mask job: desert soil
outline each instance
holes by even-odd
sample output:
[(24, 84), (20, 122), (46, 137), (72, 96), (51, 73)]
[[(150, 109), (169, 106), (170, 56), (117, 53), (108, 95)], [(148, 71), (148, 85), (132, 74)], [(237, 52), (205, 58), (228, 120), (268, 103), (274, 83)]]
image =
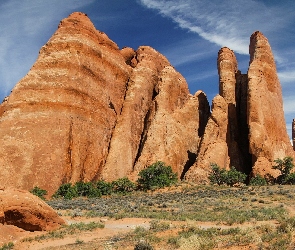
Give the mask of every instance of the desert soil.
[[(295, 190), (293, 186), (250, 187), (233, 188), (225, 187), (195, 187), (183, 186), (147, 193), (139, 193), (123, 196), (116, 195), (97, 199), (91, 199), (81, 198), (73, 200), (52, 200), (48, 202), (69, 225), (81, 223), (87, 224), (93, 222), (103, 224), (105, 228), (96, 228), (92, 230), (78, 231), (73, 234), (66, 234), (60, 237), (57, 230), (51, 237), (40, 237), (50, 234), (46, 232), (28, 232), (13, 226), (0, 225), (0, 245), (13, 241), (15, 250), (36, 249), (130, 249), (135, 249), (135, 245), (139, 242), (148, 240), (155, 249), (203, 249), (198, 245), (185, 247), (169, 243), (169, 238), (178, 236), (180, 232), (191, 227), (207, 230), (214, 229), (223, 230), (240, 228), (244, 230), (267, 226), (276, 227), (280, 225), (278, 219), (272, 217), (259, 219), (261, 217), (247, 217), (246, 221), (239, 221), (240, 218), (234, 220), (216, 217), (222, 209), (229, 214), (241, 211), (241, 218), (244, 211), (252, 211), (260, 209), (280, 209), (290, 218), (295, 215)], [(265, 248), (261, 248), (261, 244), (254, 240), (245, 242), (207, 246), (205, 249), (279, 249), (273, 248), (267, 244), (263, 244)], [(290, 235), (291, 239), (287, 247), (282, 249), (294, 249), (293, 230)], [(140, 234), (138, 228), (146, 230), (144, 234)], [(163, 223), (168, 227), (160, 227)], [(156, 220), (158, 224), (153, 224)]]

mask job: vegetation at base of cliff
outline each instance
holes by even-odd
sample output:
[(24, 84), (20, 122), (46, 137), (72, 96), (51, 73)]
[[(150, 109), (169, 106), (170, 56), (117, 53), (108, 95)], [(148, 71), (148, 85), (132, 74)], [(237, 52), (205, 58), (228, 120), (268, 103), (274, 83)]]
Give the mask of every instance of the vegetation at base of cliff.
[(282, 159), (277, 159), (273, 161), (277, 164), (273, 166), (273, 169), (279, 170), (281, 172), (279, 176), (275, 179), (275, 183), (280, 184), (295, 184), (295, 173), (291, 173), (291, 171), (294, 167), (293, 162), (293, 158), (291, 157), (285, 157)]
[(14, 248), (14, 243), (12, 242), (8, 242), (10, 243), (4, 244), (1, 248), (0, 246), (0, 250), (9, 250)]
[(139, 172), (139, 177), (137, 181), (138, 184), (138, 188), (144, 190), (151, 190), (165, 187), (170, 186), (176, 184), (178, 180), (177, 178), (177, 174), (173, 172), (171, 167), (170, 166), (166, 166), (165, 163), (159, 161), (146, 168)]
[(256, 176), (251, 178), (249, 184), (251, 186), (264, 186), (268, 184), (267, 180), (260, 175), (256, 175)]
[(240, 183), (244, 183), (247, 177), (247, 175), (243, 173), (236, 170), (235, 167), (231, 167), (230, 170), (221, 169), (216, 163), (211, 163), (211, 167), (212, 169), (210, 174), (209, 175), (209, 179), (212, 184), (225, 185), (233, 186), (236, 184)]
[(58, 189), (53, 196), (53, 198), (57, 198), (72, 199), (78, 197), (84, 197), (93, 198), (100, 197), (103, 195), (109, 195), (114, 194), (125, 195), (132, 192), (136, 190), (153, 190), (169, 186), (176, 184), (178, 180), (176, 173), (173, 173), (171, 166), (166, 166), (165, 163), (158, 161), (145, 169), (139, 172), (139, 177), (136, 183), (133, 182), (126, 177), (120, 178), (111, 182), (107, 182), (102, 180), (95, 182), (78, 182), (73, 185), (69, 183), (62, 184)]
[[(293, 162), (293, 157), (285, 157), (282, 159), (278, 159), (274, 160), (275, 164), (272, 168), (280, 171), (280, 175), (276, 178), (269, 175), (265, 176), (265, 178), (260, 175), (255, 175), (257, 176), (251, 178), (249, 184), (251, 186), (261, 186), (277, 184), (282, 185), (295, 184), (295, 173), (291, 173), (291, 171), (294, 167)], [(243, 173), (238, 171), (232, 166), (230, 170), (222, 169), (215, 163), (211, 163), (211, 171), (208, 178), (209, 178), (211, 184), (224, 185), (234, 186), (239, 183), (245, 183), (247, 175)]]
[(39, 186), (35, 186), (31, 191), (30, 189), (30, 193), (31, 193), (36, 196), (37, 196), (43, 200), (45, 200), (45, 197), (43, 196), (47, 195), (47, 191), (38, 187)]

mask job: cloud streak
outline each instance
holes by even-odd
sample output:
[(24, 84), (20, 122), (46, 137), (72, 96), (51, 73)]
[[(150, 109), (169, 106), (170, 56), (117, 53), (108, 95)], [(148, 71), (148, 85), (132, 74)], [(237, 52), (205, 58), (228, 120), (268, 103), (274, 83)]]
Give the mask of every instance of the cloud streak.
[(87, 0), (83, 1), (75, 0), (67, 0), (63, 1), (55, 0), (47, 0), (41, 1), (27, 0), (21, 1), (15, 0), (11, 0), (0, 3), (0, 35), (0, 77), (1, 95), (7, 95), (18, 80), (26, 74), (36, 59), (40, 47), (49, 39), (48, 34), (49, 33), (53, 34), (60, 20), (65, 17), (77, 8), (87, 5), (95, 0)]
[(288, 10), (286, 6), (267, 6), (261, 2), (250, 0), (234, 0), (222, 1), (214, 0), (210, 1), (194, 0), (141, 0), (140, 3), (148, 8), (156, 10), (162, 15), (171, 19), (179, 26), (192, 32), (196, 33), (206, 40), (221, 46), (227, 46), (239, 53), (244, 54), (248, 54), (248, 49), (249, 37), (255, 30), (259, 30), (270, 35), (283, 30), (286, 25), (292, 25), (294, 18), (294, 14)]

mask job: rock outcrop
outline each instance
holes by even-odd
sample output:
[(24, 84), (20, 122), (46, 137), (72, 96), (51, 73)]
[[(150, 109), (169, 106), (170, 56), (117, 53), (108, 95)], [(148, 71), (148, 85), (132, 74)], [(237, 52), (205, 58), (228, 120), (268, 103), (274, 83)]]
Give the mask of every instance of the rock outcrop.
[(235, 57), (234, 52), (227, 48), (223, 48), (219, 51), (218, 56), (217, 64), (219, 75), (219, 95), (213, 99), (212, 114), (206, 127), (205, 132), (196, 162), (186, 175), (186, 179), (197, 181), (207, 179), (200, 177), (208, 175), (210, 168), (210, 163), (216, 163), (223, 168), (228, 168), (232, 166), (241, 171), (247, 174), (264, 176), (268, 174), (275, 176), (279, 174), (271, 168), (275, 159), (287, 156), (295, 157), (287, 134), (283, 110), (282, 96), (281, 87), (277, 76), (275, 62), (268, 42), (261, 32), (256, 32), (251, 35), (249, 48), (250, 56), (250, 66), (247, 74), (242, 74), (238, 69), (237, 61)]
[(7, 225), (13, 225), (28, 231), (46, 231), (53, 230), (58, 228), (65, 223), (57, 214), (54, 210), (38, 197), (26, 191), (14, 189), (0, 189), (0, 223)]
[(250, 65), (248, 74), (241, 74), (233, 51), (224, 47), (218, 52), (219, 94), (213, 100), (211, 114), (206, 95), (201, 90), (191, 96), (185, 80), (173, 67), (165, 57), (151, 47), (141, 46), (137, 50), (127, 47), (121, 49), (102, 32), (97, 31), (87, 16), (81, 13), (74, 13), (62, 21), (54, 35), (40, 51), (39, 57), (27, 75), (16, 85), (11, 94), (0, 106), (0, 180), (3, 186), (12, 186), (28, 190), (36, 186), (46, 190), (51, 194), (63, 183), (104, 179), (109, 181), (127, 176), (135, 180), (139, 171), (158, 160), (163, 161), (172, 167), (179, 177), (203, 183), (210, 170), (210, 163), (216, 163), (225, 168), (232, 166), (248, 174), (266, 173), (270, 171), (274, 159), (293, 155), (293, 150), (287, 136), (283, 114), (281, 91), (271, 50), (266, 38), (258, 31), (251, 36), (250, 53)]
[[(103, 33), (96, 30), (86, 15), (81, 13), (73, 13), (59, 24), (58, 29), (46, 45), (41, 48), (39, 56), (29, 73), (16, 85), (8, 99), (0, 107), (0, 165), (3, 169), (0, 178), (1, 183), (5, 186), (12, 186), (28, 190), (36, 186), (43, 188), (51, 195), (63, 182), (92, 181), (100, 179), (111, 180), (133, 174), (135, 170), (138, 171), (154, 160), (167, 160), (181, 176), (184, 165), (194, 159), (209, 113), (209, 108), (205, 93), (199, 93), (194, 96), (190, 95), (187, 84), (182, 76), (176, 72), (165, 57), (150, 47), (144, 45), (136, 50), (127, 47), (122, 50)], [(151, 141), (157, 137), (157, 145)]]
[(253, 174), (259, 173), (263, 175), (269, 171), (273, 165), (273, 159), (281, 158), (288, 156), (294, 157), (294, 152), (287, 134), (283, 110), (283, 104), (281, 86), (277, 75), (275, 61), (268, 41), (261, 32), (256, 32), (251, 35), (249, 48), (250, 56), (250, 64), (248, 72), (248, 111), (247, 111), (249, 130), (249, 152), (252, 154)]

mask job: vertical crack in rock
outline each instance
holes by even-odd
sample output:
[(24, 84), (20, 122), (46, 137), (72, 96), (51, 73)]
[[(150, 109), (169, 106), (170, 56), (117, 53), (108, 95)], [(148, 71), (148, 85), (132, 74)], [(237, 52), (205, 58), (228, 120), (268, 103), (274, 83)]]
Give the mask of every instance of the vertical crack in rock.
[(68, 135), (68, 144), (67, 153), (68, 169), (67, 168), (66, 172), (64, 176), (64, 179), (63, 183), (67, 183), (69, 182), (71, 178), (71, 174), (73, 173), (73, 164), (72, 159), (73, 141), (73, 121), (71, 116), (71, 118), (70, 125)]
[(144, 119), (144, 126), (143, 131), (142, 131), (139, 145), (137, 154), (135, 158), (133, 166), (133, 171), (134, 169), (136, 164), (142, 153), (143, 148), (147, 139), (147, 135), (150, 127), (153, 114), (155, 114), (157, 107), (156, 97), (158, 94), (158, 90), (156, 85), (153, 90), (153, 93), (151, 106), (147, 112)]
[(247, 99), (248, 79), (247, 74), (242, 74), (239, 70), (236, 75), (236, 110), (239, 136), (237, 138), (238, 145), (241, 153), (241, 155), (243, 158), (243, 172), (247, 174), (248, 175), (251, 173), (252, 169), (252, 156), (249, 152), (249, 129), (247, 119)]
[[(112, 102), (111, 101), (110, 99), (109, 104), (109, 108), (113, 109), (116, 115), (116, 119), (111, 131), (111, 133), (108, 146), (107, 153), (106, 155), (104, 165), (111, 149), (112, 138), (116, 127), (118, 122), (118, 119), (121, 114), (124, 107), (124, 102), (126, 101), (126, 97), (129, 83), (130, 81), (130, 76), (126, 82), (125, 86), (125, 89), (124, 100), (120, 109), (120, 111), (119, 115), (118, 115)], [(98, 173), (96, 177), (97, 178), (99, 173)], [(99, 170), (98, 172), (100, 172)]]

